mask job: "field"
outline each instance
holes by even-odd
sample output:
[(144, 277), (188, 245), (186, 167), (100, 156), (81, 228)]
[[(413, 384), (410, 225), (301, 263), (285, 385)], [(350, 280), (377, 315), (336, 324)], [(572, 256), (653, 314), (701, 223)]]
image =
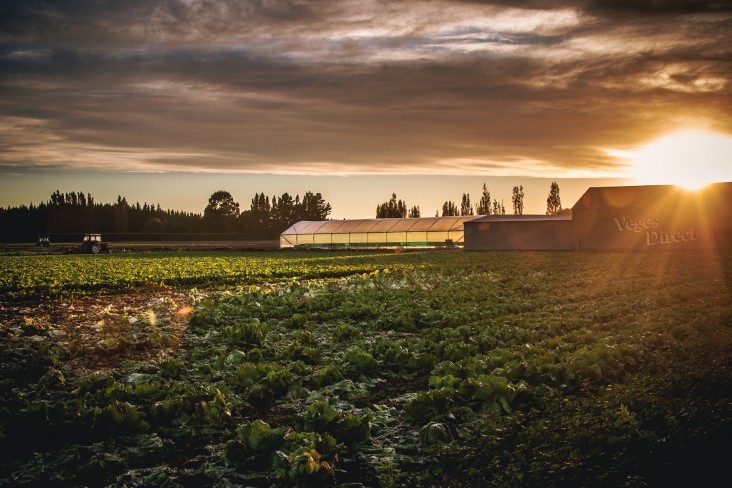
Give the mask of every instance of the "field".
[(391, 253), (267, 252), (258, 253), (182, 252), (101, 255), (0, 255), (0, 486), (644, 486), (724, 486), (732, 428), (732, 256), (673, 253), (475, 253), (448, 251)]

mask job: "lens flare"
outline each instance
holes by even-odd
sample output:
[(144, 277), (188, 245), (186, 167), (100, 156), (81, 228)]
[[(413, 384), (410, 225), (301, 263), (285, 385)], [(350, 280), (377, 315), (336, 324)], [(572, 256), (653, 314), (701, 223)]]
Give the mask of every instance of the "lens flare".
[(672, 184), (692, 190), (697, 190), (713, 182), (732, 181), (732, 137), (722, 134), (703, 131), (681, 131), (664, 136), (637, 150), (631, 151), (609, 150), (608, 154), (628, 160), (631, 165), (630, 173), (638, 184)]
[(179, 309), (177, 312), (178, 315), (186, 316), (190, 314), (194, 309), (192, 307), (188, 306), (187, 306)]

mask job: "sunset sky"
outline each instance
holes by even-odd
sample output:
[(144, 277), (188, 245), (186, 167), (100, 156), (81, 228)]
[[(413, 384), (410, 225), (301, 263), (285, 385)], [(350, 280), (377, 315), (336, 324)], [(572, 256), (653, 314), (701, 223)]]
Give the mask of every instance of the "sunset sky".
[(319, 192), (333, 205), (335, 218), (373, 217), (375, 207), (393, 192), (431, 217), (447, 198), (458, 202), (464, 191), (477, 201), (483, 183), (510, 209), (511, 187), (524, 185), (527, 213), (543, 213), (551, 181), (558, 180), (564, 206), (570, 206), (589, 185), (675, 182), (700, 175), (710, 180), (732, 181), (732, 2), (691, 0), (425, 0), (421, 1), (325, 0), (132, 0), (128, 1), (0, 0), (0, 207), (47, 200), (53, 190), (89, 192), (102, 202), (122, 195), (133, 201), (160, 203), (162, 207), (202, 212), (212, 192), (227, 189), (245, 209), (255, 191), (271, 194)]

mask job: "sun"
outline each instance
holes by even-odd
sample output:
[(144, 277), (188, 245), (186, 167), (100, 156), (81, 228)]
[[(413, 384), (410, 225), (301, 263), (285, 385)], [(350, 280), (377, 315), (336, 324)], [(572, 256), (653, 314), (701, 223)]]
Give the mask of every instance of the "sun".
[(723, 134), (694, 130), (687, 130), (669, 134), (651, 142), (635, 151), (610, 151), (610, 154), (625, 158), (632, 163), (631, 174), (638, 184), (672, 184), (692, 190), (697, 190), (713, 182), (732, 181), (732, 137)]

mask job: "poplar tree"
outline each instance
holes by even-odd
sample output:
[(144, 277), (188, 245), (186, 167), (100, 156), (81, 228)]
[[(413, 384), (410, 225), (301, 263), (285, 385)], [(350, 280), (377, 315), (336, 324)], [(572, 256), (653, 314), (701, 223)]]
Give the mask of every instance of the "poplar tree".
[(476, 213), (479, 215), (491, 215), (491, 197), (490, 193), (487, 189), (485, 182), (483, 185), (482, 195), (480, 200), (476, 207)]
[(506, 211), (505, 206), (502, 201), (500, 202), (499, 203), (497, 199), (494, 199), (493, 204), (493, 213), (497, 215), (505, 215)]
[(523, 198), (524, 200), (524, 194), (522, 185), (513, 187), (513, 193), (512, 198), (514, 214), (517, 215), (522, 215), (524, 207)]
[(546, 215), (554, 215), (559, 214), (562, 210), (561, 200), (559, 187), (556, 181), (552, 182), (549, 194), (547, 200), (547, 204)]
[(442, 216), (457, 216), (459, 215), (459, 211), (457, 206), (454, 202), (450, 201), (447, 201), (443, 203), (442, 210)]
[(463, 193), (461, 203), (460, 215), (466, 216), (467, 215), (473, 215), (473, 210), (469, 194)]

